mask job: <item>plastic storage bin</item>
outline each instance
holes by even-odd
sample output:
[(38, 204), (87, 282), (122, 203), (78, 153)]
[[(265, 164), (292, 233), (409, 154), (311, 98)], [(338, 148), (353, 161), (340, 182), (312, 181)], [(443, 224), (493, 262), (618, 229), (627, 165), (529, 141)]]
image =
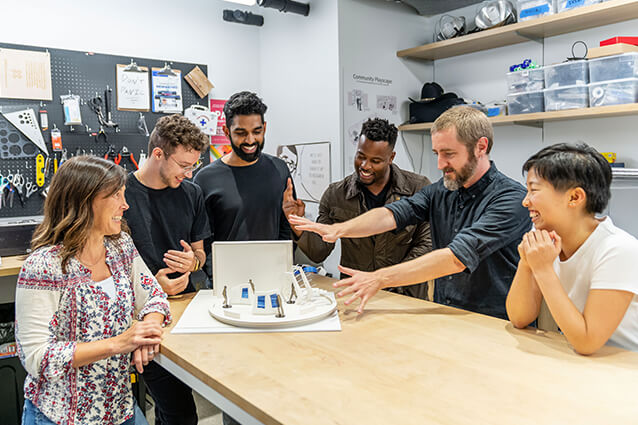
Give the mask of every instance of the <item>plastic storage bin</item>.
[(538, 91), (534, 91), (510, 94), (507, 95), (508, 115), (513, 115), (531, 113), (540, 112), (544, 112), (544, 94), (542, 89)]
[(570, 86), (544, 89), (544, 103), (545, 111), (552, 111), (581, 108), (587, 108), (589, 105), (589, 89), (587, 85), (574, 85)]
[(576, 61), (570, 61), (544, 67), (545, 88), (549, 88), (563, 87), (575, 85), (586, 85), (589, 81), (589, 70), (588, 61), (584, 60), (580, 60)]
[(518, 22), (542, 17), (543, 16), (554, 14), (556, 9), (554, 2), (554, 0), (518, 0), (517, 4), (518, 18)]
[(563, 12), (574, 8), (596, 4), (601, 2), (601, 0), (557, 0), (557, 12)]
[(589, 85), (589, 90), (590, 106), (601, 106), (634, 103), (638, 102), (638, 78), (631, 78), (605, 82), (593, 83)]
[(506, 78), (508, 86), (508, 93), (518, 93), (532, 91), (538, 91), (544, 89), (544, 72), (542, 68), (538, 68), (534, 69), (526, 69), (507, 73)]
[(604, 57), (590, 60), (590, 70), (591, 82), (598, 82), (630, 78), (638, 78), (638, 52), (632, 52), (619, 55)]

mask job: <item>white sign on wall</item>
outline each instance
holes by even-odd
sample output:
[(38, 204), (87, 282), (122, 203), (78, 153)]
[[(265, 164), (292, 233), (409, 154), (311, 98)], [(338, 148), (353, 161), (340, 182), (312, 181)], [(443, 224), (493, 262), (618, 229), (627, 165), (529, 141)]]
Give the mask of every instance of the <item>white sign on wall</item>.
[(356, 148), (362, 125), (368, 118), (383, 118), (396, 125), (400, 123), (397, 97), (393, 90), (395, 90), (392, 79), (369, 72), (354, 71), (345, 73), (344, 84), (345, 93), (344, 106), (344, 174), (348, 175), (352, 172)]
[(321, 142), (317, 143), (298, 144), (288, 145), (281, 145), (277, 147), (277, 156), (286, 162), (294, 182), (297, 198), (305, 201), (314, 202), (319, 202), (323, 193), (331, 182), (330, 163), (330, 142)]

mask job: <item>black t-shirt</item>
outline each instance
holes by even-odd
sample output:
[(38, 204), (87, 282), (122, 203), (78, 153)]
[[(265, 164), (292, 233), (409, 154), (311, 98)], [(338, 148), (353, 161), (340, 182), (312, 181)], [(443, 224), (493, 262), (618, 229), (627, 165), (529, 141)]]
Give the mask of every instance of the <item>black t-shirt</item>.
[(391, 179), (388, 182), (379, 194), (375, 195), (364, 185), (360, 185), (363, 193), (366, 205), (369, 210), (380, 207), (384, 206), (386, 202), (389, 189), (391, 185)]
[[(139, 254), (154, 275), (159, 269), (167, 267), (163, 260), (164, 253), (169, 250), (184, 250), (180, 243), (182, 239), (188, 243), (204, 240), (210, 236), (210, 229), (204, 205), (201, 189), (196, 185), (188, 181), (183, 181), (178, 188), (168, 188), (157, 190), (146, 187), (138, 181), (134, 174), (130, 173), (127, 180), (125, 196), (130, 208), (123, 214), (131, 231), (131, 235)], [(190, 284), (186, 291), (193, 290)], [(168, 277), (180, 276), (176, 273)]]
[(212, 231), (212, 241), (278, 240), (291, 239), (291, 229), (282, 209), (283, 194), (290, 174), (285, 162), (280, 159), (267, 154), (262, 154), (255, 164), (241, 167), (229, 166), (219, 159), (203, 168), (193, 180), (203, 191), (205, 205)]

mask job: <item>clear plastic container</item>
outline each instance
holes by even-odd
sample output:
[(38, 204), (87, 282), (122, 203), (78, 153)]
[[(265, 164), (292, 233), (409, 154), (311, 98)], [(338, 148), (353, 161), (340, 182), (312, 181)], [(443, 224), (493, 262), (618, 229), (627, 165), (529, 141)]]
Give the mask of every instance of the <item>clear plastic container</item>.
[(554, 14), (556, 10), (556, 8), (554, 0), (518, 0), (517, 4), (518, 18), (518, 22), (539, 18), (543, 16)]
[(534, 91), (510, 94), (507, 95), (508, 115), (514, 115), (532, 113), (544, 111), (544, 94), (542, 89), (538, 91)]
[(589, 92), (588, 85), (574, 85), (570, 86), (544, 89), (544, 103), (545, 111), (554, 111), (570, 109), (585, 108), (589, 107)]
[(630, 78), (612, 81), (593, 83), (589, 84), (589, 89), (590, 107), (622, 104), (634, 103), (638, 103), (638, 78)]
[(538, 68), (534, 69), (526, 69), (507, 73), (506, 78), (508, 86), (508, 93), (518, 93), (532, 91), (538, 91), (544, 89), (544, 72), (542, 68)]
[(557, 12), (562, 12), (576, 8), (596, 4), (601, 2), (601, 0), (557, 0)]
[(598, 82), (638, 77), (638, 52), (632, 52), (619, 55), (609, 56), (590, 60), (590, 70), (591, 82)]
[(575, 85), (585, 85), (589, 83), (589, 68), (587, 60), (579, 60), (575, 61), (570, 61), (548, 66), (542, 68), (544, 72), (545, 84), (545, 88), (550, 88), (563, 87)]

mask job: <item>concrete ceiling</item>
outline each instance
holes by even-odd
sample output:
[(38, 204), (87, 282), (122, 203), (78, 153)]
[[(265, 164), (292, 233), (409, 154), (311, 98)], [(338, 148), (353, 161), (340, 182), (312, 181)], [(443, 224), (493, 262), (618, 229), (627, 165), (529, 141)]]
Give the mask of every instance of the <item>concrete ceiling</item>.
[(400, 0), (399, 2), (410, 6), (416, 9), (417, 13), (421, 15), (428, 16), (436, 15), (448, 12), (460, 8), (480, 3), (484, 0)]

